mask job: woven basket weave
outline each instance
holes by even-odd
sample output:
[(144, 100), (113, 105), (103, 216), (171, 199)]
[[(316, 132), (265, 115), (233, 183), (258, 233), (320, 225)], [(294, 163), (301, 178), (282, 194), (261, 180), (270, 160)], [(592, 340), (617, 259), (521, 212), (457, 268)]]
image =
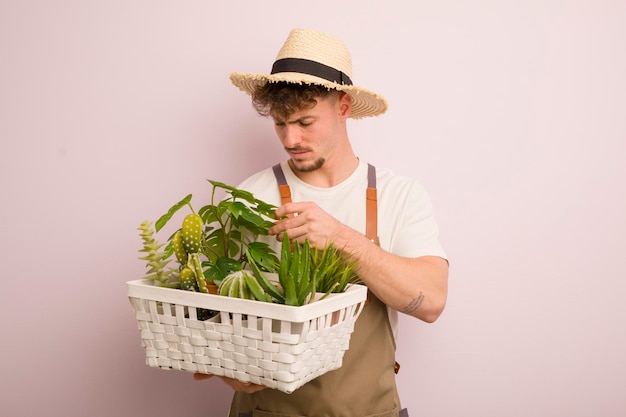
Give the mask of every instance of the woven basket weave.
[[(263, 385), (289, 393), (318, 376), (340, 367), (358, 316), (361, 312), (367, 296), (367, 287), (353, 284), (345, 293), (333, 294), (326, 298), (300, 307), (296, 307), (158, 287), (148, 280), (127, 281), (128, 296), (135, 313), (148, 366), (217, 375)], [(198, 308), (219, 311), (218, 315), (203, 321), (198, 319)]]

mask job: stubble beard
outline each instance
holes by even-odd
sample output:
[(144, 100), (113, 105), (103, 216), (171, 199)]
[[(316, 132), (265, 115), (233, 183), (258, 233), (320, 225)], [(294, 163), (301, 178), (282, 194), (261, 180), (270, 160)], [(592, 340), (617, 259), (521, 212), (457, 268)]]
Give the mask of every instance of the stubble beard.
[(299, 164), (297, 161), (292, 158), (292, 167), (295, 171), (300, 172), (306, 173), (308, 172), (312, 172), (319, 169), (325, 164), (325, 160), (322, 156), (313, 162), (307, 165), (303, 164)]

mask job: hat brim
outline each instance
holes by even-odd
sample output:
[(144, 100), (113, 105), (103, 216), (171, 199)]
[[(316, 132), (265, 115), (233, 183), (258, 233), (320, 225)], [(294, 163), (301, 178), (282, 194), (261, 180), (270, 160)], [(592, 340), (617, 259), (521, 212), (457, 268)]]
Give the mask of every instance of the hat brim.
[(387, 111), (388, 104), (385, 98), (378, 94), (357, 86), (338, 84), (316, 76), (293, 72), (284, 72), (270, 75), (264, 74), (259, 74), (241, 73), (235, 72), (230, 75), (230, 79), (233, 84), (242, 91), (249, 95), (260, 86), (264, 85), (269, 82), (285, 82), (299, 84), (309, 84), (320, 85), (332, 89), (343, 91), (350, 95), (352, 99), (352, 105), (351, 118), (357, 119), (365, 117), (381, 115)]

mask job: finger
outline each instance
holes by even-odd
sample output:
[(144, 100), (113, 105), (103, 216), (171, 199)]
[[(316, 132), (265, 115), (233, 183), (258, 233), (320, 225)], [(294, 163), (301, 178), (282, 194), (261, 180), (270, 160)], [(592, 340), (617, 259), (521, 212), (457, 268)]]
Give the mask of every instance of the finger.
[(275, 214), (276, 219), (281, 219), (285, 217), (290, 218), (295, 217), (301, 213), (307, 207), (307, 203), (303, 202), (290, 202), (292, 203), (287, 203), (280, 207), (276, 209)]
[(195, 373), (194, 372), (193, 377), (195, 380), (203, 380), (212, 378), (213, 376), (212, 374), (208, 374)]
[(235, 391), (240, 391), (248, 393), (252, 393), (266, 388), (265, 386), (261, 385), (254, 384), (250, 382), (245, 382), (230, 378), (226, 377), (219, 377)]
[(303, 220), (298, 220), (294, 218), (288, 218), (275, 222), (273, 226), (269, 229), (269, 233), (272, 235), (278, 236), (279, 240), (282, 240), (282, 236), (285, 231), (287, 231), (290, 238), (291, 238), (294, 229), (303, 225)]
[(268, 230), (268, 234), (278, 236), (282, 235), (282, 234), (285, 229), (283, 224), (284, 220), (282, 220), (275, 222)]
[[(296, 227), (286, 230), (288, 239), (292, 244), (297, 241), (302, 244), (308, 237), (307, 232), (308, 234), (306, 225)], [(277, 239), (282, 242), (285, 234), (281, 233), (276, 235)]]
[(247, 393), (249, 394), (265, 389), (266, 387), (262, 385), (260, 385), (249, 383), (242, 383), (243, 387), (242, 387), (237, 391), (242, 391)]
[(266, 386), (253, 384), (245, 391), (250, 394), (267, 388)]

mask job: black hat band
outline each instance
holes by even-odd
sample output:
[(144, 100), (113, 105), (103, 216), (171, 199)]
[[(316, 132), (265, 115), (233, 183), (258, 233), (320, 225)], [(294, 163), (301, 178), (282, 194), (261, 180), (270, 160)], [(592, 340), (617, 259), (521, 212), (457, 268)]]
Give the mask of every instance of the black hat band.
[(341, 71), (315, 61), (297, 58), (283, 58), (274, 62), (271, 72), (271, 74), (286, 72), (291, 72), (302, 73), (315, 76), (336, 83), (344, 85), (353, 85), (350, 77)]

